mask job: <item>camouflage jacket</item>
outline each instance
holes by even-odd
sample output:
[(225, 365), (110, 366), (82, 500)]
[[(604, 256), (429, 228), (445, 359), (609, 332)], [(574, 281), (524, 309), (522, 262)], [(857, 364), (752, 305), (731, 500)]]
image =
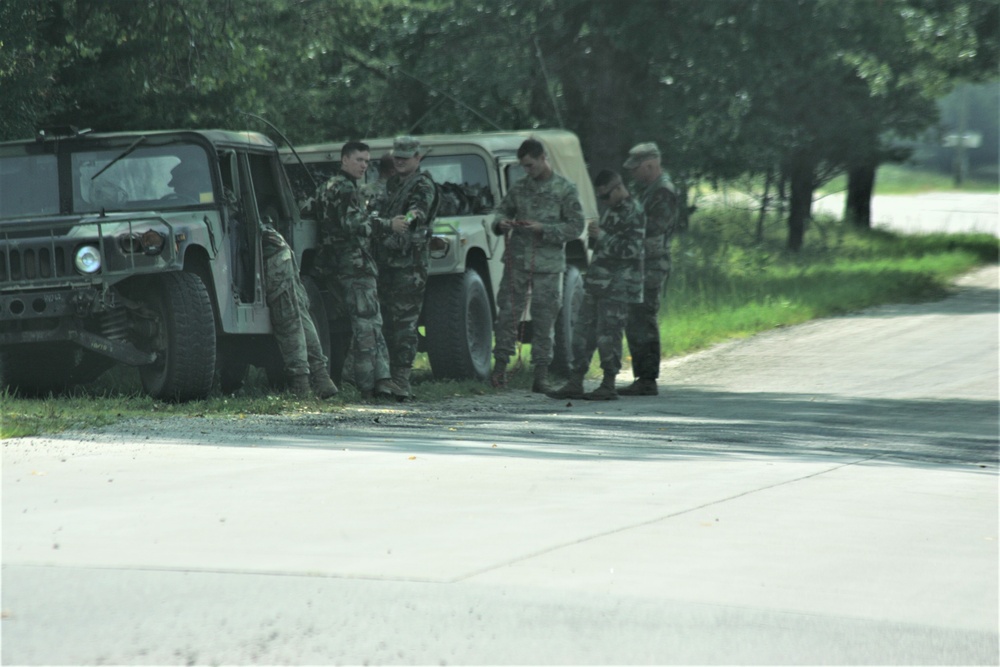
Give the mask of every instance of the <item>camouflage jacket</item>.
[(643, 299), (643, 268), (645, 216), (640, 205), (631, 196), (605, 211), (599, 223), (600, 233), (593, 245), (593, 256), (585, 277), (585, 289), (596, 296), (626, 303), (640, 303)]
[[(380, 235), (377, 250), (379, 264), (395, 268), (404, 268), (412, 266), (416, 263), (429, 264), (430, 215), (437, 199), (437, 188), (429, 172), (417, 170), (405, 178), (395, 175), (387, 181), (384, 210), (378, 212), (384, 230)], [(405, 215), (412, 211), (416, 213), (416, 219), (411, 222), (408, 233), (398, 234), (391, 230), (391, 219), (398, 215)]]
[(344, 174), (339, 174), (320, 187), (315, 199), (318, 223), (318, 254), (316, 264), (317, 270), (324, 275), (344, 274), (353, 272), (374, 273), (375, 265), (371, 252), (370, 237), (382, 228), (379, 220), (369, 215), (359, 192), (357, 182)]
[(385, 207), (387, 195), (387, 181), (382, 179), (377, 180), (360, 186), (361, 197), (365, 202), (367, 210), (376, 213), (382, 211)]
[(647, 222), (645, 238), (645, 269), (650, 270), (670, 270), (670, 248), (673, 235), (678, 231), (679, 219), (678, 205), (675, 187), (665, 173), (650, 185), (635, 184), (636, 195), (645, 212)]
[(497, 223), (502, 219), (517, 221), (539, 221), (544, 227), (540, 236), (528, 230), (515, 226), (509, 235), (505, 252), (505, 261), (523, 270), (545, 273), (564, 272), (566, 267), (565, 242), (578, 238), (585, 228), (584, 216), (575, 185), (555, 172), (549, 179), (540, 182), (527, 177), (520, 180), (513, 185), (499, 206), (493, 228), (495, 233), (499, 233)]

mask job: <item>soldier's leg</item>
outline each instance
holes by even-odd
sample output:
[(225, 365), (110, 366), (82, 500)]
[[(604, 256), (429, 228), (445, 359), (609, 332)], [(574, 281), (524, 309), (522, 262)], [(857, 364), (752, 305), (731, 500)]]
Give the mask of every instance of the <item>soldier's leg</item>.
[(495, 326), (495, 346), (492, 354), (496, 360), (507, 364), (516, 351), (517, 335), (521, 317), (526, 305), (527, 291), (530, 274), (516, 269), (511, 269), (504, 272), (497, 295), (498, 315)]
[(299, 317), (299, 303), (295, 293), (295, 284), (296, 278), (294, 264), (291, 260), (291, 251), (285, 248), (266, 259), (265, 299), (268, 306), (273, 331), (281, 354), (285, 372), (289, 377), (308, 376), (309, 370), (306, 342), (301, 321)]
[(658, 316), (663, 285), (669, 273), (661, 271), (648, 271), (644, 282), (643, 303), (630, 305), (626, 327), (626, 334), (633, 365), (633, 376), (638, 379), (655, 381), (659, 374), (661, 348)]
[(392, 310), (393, 327), (391, 340), (387, 339), (391, 368), (410, 369), (417, 353), (419, 337), (418, 330), (418, 321), (421, 313), (427, 281), (427, 271), (419, 266), (414, 268), (397, 271), (392, 282), (393, 289)]
[(617, 375), (620, 371), (622, 366), (622, 338), (629, 311), (629, 304), (615, 300), (606, 299), (602, 301), (599, 321), (594, 327), (596, 335), (601, 367), (605, 374)]
[(597, 335), (600, 318), (598, 309), (601, 301), (592, 294), (586, 291), (584, 299), (573, 334), (573, 372), (583, 377), (589, 369), (593, 354), (598, 347), (598, 340)]
[(554, 327), (561, 305), (562, 273), (535, 273), (532, 278), (531, 310), (532, 328), (532, 363), (537, 367), (548, 367), (551, 363), (553, 357), (554, 337)]
[(387, 348), (383, 333), (383, 326), (376, 282), (374, 276), (358, 276), (342, 280), (345, 287), (345, 303), (351, 319), (352, 335), (348, 360), (345, 364), (345, 374), (350, 376), (356, 387), (363, 393), (374, 391), (377, 382), (389, 378), (390, 374)]

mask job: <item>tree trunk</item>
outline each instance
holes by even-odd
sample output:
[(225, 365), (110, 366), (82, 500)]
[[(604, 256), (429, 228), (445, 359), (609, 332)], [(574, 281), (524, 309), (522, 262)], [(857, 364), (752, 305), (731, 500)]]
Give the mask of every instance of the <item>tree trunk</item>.
[(859, 227), (871, 228), (871, 203), (874, 187), (877, 164), (867, 164), (851, 168), (848, 172), (848, 187), (844, 215), (844, 219)]
[(796, 252), (802, 249), (806, 224), (811, 216), (811, 209), (815, 178), (814, 169), (811, 162), (803, 161), (797, 161), (793, 164), (789, 177), (791, 193), (790, 198), (788, 224), (788, 248)]

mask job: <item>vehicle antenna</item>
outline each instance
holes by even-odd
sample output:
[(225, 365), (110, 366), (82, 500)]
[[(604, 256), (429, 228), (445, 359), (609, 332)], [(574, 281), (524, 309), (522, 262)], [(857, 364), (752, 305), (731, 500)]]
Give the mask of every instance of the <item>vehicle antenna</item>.
[(298, 161), (301, 166), (312, 182), (315, 188), (319, 188), (320, 185), (305, 164), (288, 138), (273, 124), (264, 118), (255, 114), (243, 110), (237, 109), (237, 112), (241, 113), (264, 123), (275, 132), (284, 143), (288, 145), (292, 153)]

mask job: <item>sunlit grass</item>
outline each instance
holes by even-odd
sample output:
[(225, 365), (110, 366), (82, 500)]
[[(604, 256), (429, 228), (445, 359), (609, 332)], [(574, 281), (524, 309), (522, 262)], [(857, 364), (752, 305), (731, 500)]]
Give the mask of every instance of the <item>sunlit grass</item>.
[[(960, 186), (956, 186), (952, 175), (935, 171), (896, 164), (884, 164), (879, 167), (875, 181), (875, 195), (900, 195), (941, 192), (997, 193), (999, 183), (995, 173), (990, 176), (982, 175), (974, 175), (966, 178)], [(825, 193), (847, 191), (847, 177), (842, 175), (837, 177), (822, 187), (820, 191)]]

